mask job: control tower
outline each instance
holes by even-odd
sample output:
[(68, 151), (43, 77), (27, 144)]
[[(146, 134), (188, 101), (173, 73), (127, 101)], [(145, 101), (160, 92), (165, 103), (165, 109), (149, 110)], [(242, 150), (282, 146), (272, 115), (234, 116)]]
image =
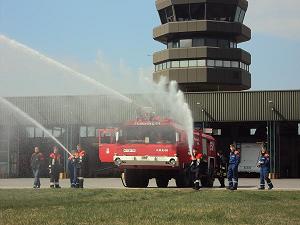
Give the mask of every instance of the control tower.
[(156, 6), (161, 21), (161, 25), (153, 29), (153, 38), (167, 46), (164, 50), (154, 53), (153, 58), (155, 69), (153, 76), (154, 81), (158, 82), (163, 76), (169, 81), (173, 80), (177, 81), (181, 90), (185, 92), (218, 91), (237, 91), (246, 90), (251, 88), (251, 76), (249, 68), (251, 61), (251, 55), (243, 49), (239, 48), (239, 44), (251, 40), (251, 30), (243, 24), (244, 19), (249, 3), (245, 0), (156, 0)]

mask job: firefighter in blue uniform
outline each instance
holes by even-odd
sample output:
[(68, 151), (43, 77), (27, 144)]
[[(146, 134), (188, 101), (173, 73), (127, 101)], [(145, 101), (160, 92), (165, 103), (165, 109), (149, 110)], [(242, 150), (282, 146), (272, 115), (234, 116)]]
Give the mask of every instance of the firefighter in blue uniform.
[(270, 164), (270, 157), (266, 150), (265, 146), (263, 146), (261, 152), (260, 157), (259, 157), (257, 165), (260, 169), (260, 187), (257, 189), (261, 190), (264, 190), (265, 188), (265, 181), (266, 181), (268, 185), (268, 189), (271, 190), (273, 187), (273, 185), (270, 179), (269, 180)]
[(235, 145), (231, 144), (230, 147), (229, 163), (228, 170), (228, 174), (227, 174), (229, 185), (228, 189), (231, 190), (237, 190), (238, 184), (238, 166), (240, 162), (240, 155), (238, 150), (237, 152)]

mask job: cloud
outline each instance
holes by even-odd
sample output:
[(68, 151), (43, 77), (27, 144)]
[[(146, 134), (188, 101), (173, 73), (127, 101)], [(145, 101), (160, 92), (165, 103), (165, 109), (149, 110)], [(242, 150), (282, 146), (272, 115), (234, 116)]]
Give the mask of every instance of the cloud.
[(249, 7), (246, 15), (245, 22), (252, 30), (254, 33), (258, 33), (280, 37), (295, 40), (300, 40), (300, 15), (299, 11), (300, 7), (300, 0), (286, 0), (282, 1), (266, 0), (249, 0)]

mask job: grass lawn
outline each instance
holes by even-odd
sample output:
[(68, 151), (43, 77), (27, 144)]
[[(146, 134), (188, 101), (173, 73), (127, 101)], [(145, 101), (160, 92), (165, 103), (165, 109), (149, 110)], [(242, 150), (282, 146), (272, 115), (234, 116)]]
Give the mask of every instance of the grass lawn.
[(90, 190), (86, 189), (82, 190), (65, 189), (57, 190), (43, 189), (45, 190), (0, 190), (0, 225), (16, 225), (20, 224), (24, 225), (47, 224), (51, 225), (70, 224), (78, 225), (89, 224), (103, 224), (107, 225), (112, 224), (140, 224), (168, 224), (172, 225), (181, 224), (264, 224), (300, 224), (300, 191), (240, 191), (232, 192), (224, 190), (211, 190), (195, 191), (187, 189), (185, 190), (174, 190), (170, 189), (164, 190), (158, 189), (136, 190), (116, 190), (104, 189)]

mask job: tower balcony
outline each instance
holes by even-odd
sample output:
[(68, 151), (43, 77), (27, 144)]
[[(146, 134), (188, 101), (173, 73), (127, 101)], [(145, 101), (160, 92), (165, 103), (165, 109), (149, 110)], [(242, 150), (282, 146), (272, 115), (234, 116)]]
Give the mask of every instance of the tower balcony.
[(167, 23), (159, 26), (153, 29), (153, 38), (158, 41), (164, 44), (168, 44), (168, 41), (180, 38), (191, 38), (197, 36), (210, 36), (223, 38), (235, 41), (235, 42), (240, 43), (248, 41), (251, 39), (251, 30), (245, 25), (241, 23), (234, 22), (218, 21), (203, 20), (199, 21), (193, 21), (173, 22)]

